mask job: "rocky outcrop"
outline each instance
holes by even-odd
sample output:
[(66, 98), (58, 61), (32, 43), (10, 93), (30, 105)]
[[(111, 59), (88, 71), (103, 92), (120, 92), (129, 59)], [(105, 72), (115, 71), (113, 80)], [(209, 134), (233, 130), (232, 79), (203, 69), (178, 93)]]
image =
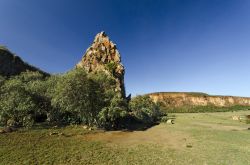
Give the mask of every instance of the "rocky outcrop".
[(124, 77), (125, 71), (124, 67), (121, 62), (121, 59), (119, 51), (118, 51), (116, 46), (109, 38), (105, 33), (106, 32), (102, 32), (97, 34), (92, 44), (86, 51), (82, 59), (76, 66), (78, 68), (84, 68), (87, 72), (88, 73), (93, 72), (97, 72), (102, 71), (109, 75), (111, 75), (116, 81), (116, 91), (120, 92), (123, 98), (125, 98), (125, 94)]
[(192, 106), (206, 106), (211, 105), (209, 106), (228, 107), (237, 105), (246, 106), (250, 106), (250, 98), (244, 97), (223, 96), (213, 96), (202, 93), (181, 93), (175, 92), (177, 93), (159, 92), (161, 93), (155, 93), (147, 94), (156, 102), (160, 102), (166, 107), (173, 107)]
[(10, 52), (9, 50), (3, 47), (0, 47), (0, 75), (5, 76), (11, 76), (20, 74), (21, 72), (30, 71), (37, 71), (45, 75), (49, 75), (49, 74), (44, 72), (37, 68), (26, 63), (19, 57)]

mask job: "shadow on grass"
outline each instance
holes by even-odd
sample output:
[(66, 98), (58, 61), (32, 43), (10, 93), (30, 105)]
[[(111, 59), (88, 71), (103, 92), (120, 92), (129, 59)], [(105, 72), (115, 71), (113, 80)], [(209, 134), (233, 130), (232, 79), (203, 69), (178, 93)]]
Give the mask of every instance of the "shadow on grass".
[(148, 124), (142, 123), (135, 123), (127, 126), (126, 128), (120, 130), (126, 132), (141, 131), (145, 131), (150, 128), (152, 127), (160, 124), (160, 122), (156, 122)]

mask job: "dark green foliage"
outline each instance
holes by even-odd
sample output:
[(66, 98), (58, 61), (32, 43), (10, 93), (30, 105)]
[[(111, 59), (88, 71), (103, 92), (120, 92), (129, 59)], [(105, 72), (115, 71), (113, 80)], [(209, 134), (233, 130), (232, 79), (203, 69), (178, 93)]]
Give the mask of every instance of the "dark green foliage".
[[(113, 122), (114, 119), (120, 111), (119, 106), (115, 107), (112, 103), (114, 96), (116, 95), (115, 90), (115, 84), (114, 80), (103, 73), (97, 73), (89, 75), (82, 69), (75, 69), (62, 76), (57, 83), (52, 99), (52, 104), (56, 109), (60, 109), (60, 115), (63, 122), (75, 124), (85, 124), (93, 126), (95, 125), (104, 126), (108, 125), (115, 126), (116, 123), (104, 123), (107, 121)], [(99, 116), (104, 117), (98, 114), (105, 110), (102, 109), (106, 109), (110, 115), (108, 116), (113, 115), (112, 119), (108, 120), (102, 118), (100, 122)], [(109, 107), (114, 107), (115, 110), (111, 108)]]
[(108, 129), (121, 127), (125, 127), (124, 119), (128, 116), (128, 106), (126, 100), (125, 100), (118, 95), (114, 97), (113, 97), (109, 106), (108, 107), (104, 107), (99, 113), (98, 117), (99, 119), (99, 126)]
[(7, 125), (9, 120), (14, 122), (11, 122), (16, 124), (14, 125), (29, 126), (31, 122), (32, 123), (33, 123), (33, 119), (34, 111), (36, 108), (35, 100), (33, 99), (32, 94), (27, 91), (25, 87), (25, 85), (21, 80), (14, 78), (12, 78), (4, 83), (1, 87), (0, 104), (0, 122), (5, 125)]
[(138, 96), (134, 98), (133, 97), (129, 104), (130, 109), (136, 118), (138, 120), (141, 122), (150, 124), (158, 120), (162, 115), (160, 108), (158, 104), (153, 102), (151, 98), (148, 96)]
[(98, 72), (98, 73), (89, 74), (88, 77), (90, 79), (97, 84), (98, 84), (98, 90), (100, 90), (99, 95), (98, 97), (101, 98), (102, 106), (102, 107), (109, 106), (112, 99), (114, 97), (117, 95), (117, 92), (115, 92), (116, 84), (116, 80), (109, 76), (108, 77), (106, 73), (102, 72)]
[(21, 75), (14, 76), (4, 81), (1, 86), (1, 90), (0, 111), (1, 115), (0, 116), (2, 123), (6, 125), (8, 120), (11, 120), (18, 125), (25, 126), (30, 126), (36, 121), (45, 121), (47, 118), (47, 116), (52, 109), (50, 101), (50, 97), (48, 97), (47, 90), (49, 87), (47, 82), (47, 78), (42, 74), (38, 72), (27, 71), (20, 74)]
[(116, 83), (115, 79), (103, 72), (88, 74), (82, 69), (75, 69), (63, 75), (56, 75), (48, 77), (38, 72), (27, 71), (7, 79), (4, 77), (0, 77), (0, 121), (1, 125), (7, 125), (10, 123), (20, 126), (24, 126), (29, 127), (38, 122), (58, 123), (67, 124), (86, 124), (90, 126), (96, 126), (108, 129), (115, 129), (127, 127), (131, 118), (142, 123), (151, 124), (158, 120), (161, 114), (158, 105), (153, 102), (148, 96), (140, 96), (133, 98), (129, 105), (127, 100), (122, 97), (120, 93), (116, 91)]
[(98, 84), (88, 78), (86, 73), (81, 69), (76, 69), (62, 76), (58, 82), (55, 89), (54, 95), (52, 99), (52, 105), (60, 109), (63, 115), (63, 119), (68, 123), (84, 123), (90, 125), (97, 121), (98, 108), (98, 90), (95, 90), (98, 88)]

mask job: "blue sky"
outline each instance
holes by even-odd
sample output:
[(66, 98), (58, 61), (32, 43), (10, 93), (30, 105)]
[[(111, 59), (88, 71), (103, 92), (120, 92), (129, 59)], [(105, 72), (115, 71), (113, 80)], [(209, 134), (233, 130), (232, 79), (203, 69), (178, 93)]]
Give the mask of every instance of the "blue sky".
[(104, 30), (118, 46), (126, 71), (125, 80), (127, 93), (138, 94), (161, 91), (193, 91), (206, 92), (210, 94), (245, 96), (250, 96), (250, 9), (250, 0), (244, 0), (122, 0), (35, 0), (0, 0), (0, 44), (5, 45), (10, 49), (29, 63), (51, 73), (61, 73), (69, 70), (75, 66), (91, 43), (96, 33)]

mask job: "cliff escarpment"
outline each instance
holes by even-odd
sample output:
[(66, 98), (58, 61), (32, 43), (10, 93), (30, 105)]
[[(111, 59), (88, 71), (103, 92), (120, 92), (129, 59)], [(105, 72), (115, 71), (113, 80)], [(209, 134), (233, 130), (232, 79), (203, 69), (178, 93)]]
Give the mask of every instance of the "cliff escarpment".
[(250, 98), (244, 97), (224, 96), (214, 96), (203, 93), (197, 93), (167, 92), (161, 92), (157, 93), (154, 93), (148, 94), (154, 101), (155, 102), (159, 102), (164, 109), (171, 109), (176, 108), (191, 107), (195, 108), (196, 107), (208, 107), (206, 106), (222, 108), (237, 106), (246, 107), (250, 107)]

